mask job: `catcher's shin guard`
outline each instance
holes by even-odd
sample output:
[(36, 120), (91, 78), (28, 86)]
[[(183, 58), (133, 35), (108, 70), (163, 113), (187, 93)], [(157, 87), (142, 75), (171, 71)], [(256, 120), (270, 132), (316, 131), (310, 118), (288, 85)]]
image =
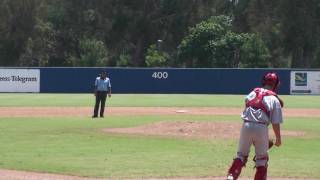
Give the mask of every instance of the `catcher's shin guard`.
[(267, 167), (263, 166), (259, 166), (257, 167), (256, 168), (256, 172), (254, 180), (267, 180)]
[(244, 167), (247, 160), (247, 158), (244, 158), (244, 162), (241, 162), (243, 161), (239, 158), (235, 158), (228, 172), (227, 180), (237, 180), (241, 172), (243, 165)]

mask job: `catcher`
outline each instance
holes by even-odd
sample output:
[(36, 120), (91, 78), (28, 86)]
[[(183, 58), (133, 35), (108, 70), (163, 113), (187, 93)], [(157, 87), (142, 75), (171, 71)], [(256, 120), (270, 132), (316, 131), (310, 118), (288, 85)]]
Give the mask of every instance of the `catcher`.
[(227, 180), (237, 180), (241, 172), (242, 167), (246, 165), (251, 145), (254, 145), (255, 149), (255, 156), (254, 158), (256, 170), (254, 180), (267, 180), (267, 174), (268, 150), (273, 146), (273, 141), (269, 140), (268, 130), (268, 126), (271, 122), (276, 139), (274, 145), (279, 147), (281, 143), (280, 125), (283, 121), (282, 116), (282, 112), (283, 102), (276, 94), (278, 86), (281, 84), (278, 75), (273, 72), (269, 72), (262, 77), (262, 87), (254, 89), (245, 99), (245, 108), (241, 116), (243, 123), (240, 135), (237, 155), (228, 171)]

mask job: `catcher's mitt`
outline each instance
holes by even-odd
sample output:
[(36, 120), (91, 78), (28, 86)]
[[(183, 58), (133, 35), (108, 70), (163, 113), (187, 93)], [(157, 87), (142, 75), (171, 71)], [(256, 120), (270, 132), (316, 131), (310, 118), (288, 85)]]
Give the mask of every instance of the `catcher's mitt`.
[(282, 99), (278, 98), (282, 108), (283, 106), (284, 108), (284, 103)]
[(268, 144), (269, 149), (273, 147), (274, 143), (272, 139), (269, 139), (269, 146)]
[[(272, 139), (269, 139), (268, 146), (269, 149), (273, 147), (274, 143)], [(256, 154), (253, 159), (254, 162), (256, 162), (257, 158), (256, 159)], [(254, 166), (254, 168), (255, 168), (255, 167)]]

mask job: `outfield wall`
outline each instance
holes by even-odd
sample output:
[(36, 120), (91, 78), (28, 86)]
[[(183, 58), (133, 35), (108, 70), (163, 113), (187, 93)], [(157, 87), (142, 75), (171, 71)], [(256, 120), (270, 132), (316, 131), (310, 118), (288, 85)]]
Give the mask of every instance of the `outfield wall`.
[[(107, 71), (111, 81), (113, 93), (167, 93), (210, 94), (245, 94), (253, 88), (259, 86), (263, 74), (269, 71), (274, 71), (278, 73), (281, 80), (281, 84), (279, 94), (320, 94), (320, 70), (266, 69), (197, 69), (175, 68), (104, 68)], [(30, 92), (53, 93), (91, 93), (93, 90), (93, 86), (95, 79), (101, 71), (102, 68), (0, 68), (0, 92)]]
[[(261, 76), (266, 72), (271, 70), (276, 72), (280, 75), (281, 83), (280, 94), (290, 94), (291, 90), (290, 81), (292, 81), (292, 75), (291, 70), (287, 69), (194, 69), (172, 68), (105, 68), (111, 80), (113, 93), (174, 93), (203, 94), (245, 94), (253, 88), (260, 85)], [(94, 80), (98, 75), (102, 68), (22, 68), (25, 69), (40, 69), (40, 75), (38, 79), (41, 93), (88, 93), (92, 92)], [(1, 79), (8, 77), (1, 72), (8, 69), (11, 70), (11, 75), (7, 75), (10, 77), (14, 74), (19, 74), (21, 69), (10, 68), (0, 68), (0, 78), (0, 87), (5, 83)], [(12, 91), (7, 91), (4, 89), (0, 89), (0, 92), (15, 92), (13, 87)], [(34, 91), (24, 91), (27, 92), (37, 92), (36, 86)], [(21, 83), (25, 85), (32, 82)], [(25, 92), (20, 89), (18, 92)]]
[[(260, 69), (249, 70), (249, 69), (171, 69), (123, 68), (106, 68), (107, 71), (111, 80), (113, 93), (189, 93), (196, 94), (200, 93), (211, 94), (245, 94), (252, 88), (260, 84), (261, 75), (267, 71)], [(92, 92), (92, 86), (96, 77), (102, 68), (41, 68), (41, 92), (60, 93), (77, 93)], [(280, 93), (287, 94), (289, 93), (290, 74), (288, 70), (277, 70), (282, 80), (282, 87)]]

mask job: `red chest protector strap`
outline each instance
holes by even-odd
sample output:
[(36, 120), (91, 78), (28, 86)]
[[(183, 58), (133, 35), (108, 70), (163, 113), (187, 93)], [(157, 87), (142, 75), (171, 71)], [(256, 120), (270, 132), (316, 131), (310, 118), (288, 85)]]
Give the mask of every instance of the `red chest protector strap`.
[(263, 98), (266, 96), (268, 96), (272, 95), (278, 98), (276, 93), (272, 92), (274, 91), (267, 90), (260, 88), (255, 88), (254, 91), (256, 94), (255, 98), (254, 98), (246, 103), (246, 107), (251, 107), (255, 109), (260, 109), (265, 112), (269, 117), (270, 113), (262, 102), (263, 102)]

